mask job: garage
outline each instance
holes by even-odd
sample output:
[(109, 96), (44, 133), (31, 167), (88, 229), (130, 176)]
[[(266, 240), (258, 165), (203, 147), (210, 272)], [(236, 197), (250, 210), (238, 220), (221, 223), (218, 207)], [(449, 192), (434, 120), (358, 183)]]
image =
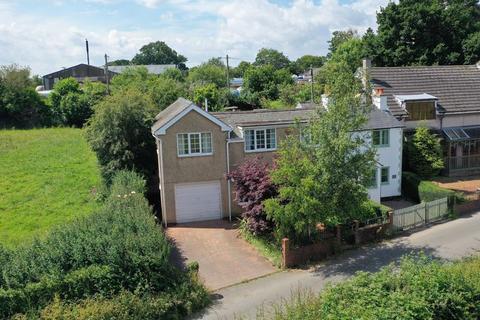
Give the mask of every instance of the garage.
[(176, 222), (179, 223), (208, 220), (221, 219), (222, 217), (221, 202), (221, 190), (220, 181), (209, 181), (207, 182), (203, 182), (183, 184), (175, 184), (175, 191)]

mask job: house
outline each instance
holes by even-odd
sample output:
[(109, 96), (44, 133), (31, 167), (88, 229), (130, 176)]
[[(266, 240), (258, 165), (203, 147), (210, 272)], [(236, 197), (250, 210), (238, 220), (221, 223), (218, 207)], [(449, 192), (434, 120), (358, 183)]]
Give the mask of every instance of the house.
[(159, 75), (163, 73), (167, 70), (169, 69), (176, 68), (176, 64), (165, 64), (163, 65), (132, 65), (114, 66), (110, 66), (108, 67), (109, 71), (111, 71), (117, 74), (123, 73), (127, 68), (138, 67), (146, 68), (148, 72), (148, 73), (152, 74)]
[[(82, 83), (87, 80), (95, 82), (95, 81), (106, 82), (105, 71), (103, 67), (98, 67), (82, 63), (74, 66), (53, 72), (42, 77), (43, 81), (43, 90), (52, 90), (56, 82), (62, 79), (71, 77), (75, 78), (78, 82)], [(109, 79), (111, 79), (116, 73), (109, 71)]]
[[(226, 178), (226, 174), (243, 162), (246, 158), (261, 155), (264, 160), (271, 161), (280, 142), (287, 135), (289, 130), (296, 121), (307, 123), (315, 110), (309, 105), (291, 110), (259, 110), (209, 113), (186, 99), (180, 98), (158, 114), (151, 130), (157, 145), (160, 187), (163, 220), (165, 224), (215, 219), (236, 215), (241, 212), (240, 207), (233, 201), (232, 184)], [(378, 148), (375, 181), (369, 190), (370, 197), (378, 201), (382, 198), (401, 195), (402, 139), (403, 124), (384, 111), (373, 110), (363, 130)]]
[(363, 69), (368, 76), (373, 87), (372, 99), (375, 105), (381, 110), (387, 111), (405, 124), (407, 133), (423, 123), (443, 136), (445, 163), (446, 168), (445, 173), (451, 176), (464, 175), (480, 171), (480, 63), (473, 65), (430, 66), (390, 67), (371, 67), (369, 60), (364, 60)]

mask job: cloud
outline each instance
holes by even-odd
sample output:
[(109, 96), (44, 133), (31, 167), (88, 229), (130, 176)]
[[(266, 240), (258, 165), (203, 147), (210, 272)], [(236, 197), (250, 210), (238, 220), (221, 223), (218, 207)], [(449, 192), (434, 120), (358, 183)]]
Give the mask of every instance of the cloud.
[[(347, 4), (342, 4), (337, 0), (324, 0), (318, 3), (311, 0), (293, 0), (289, 5), (279, 5), (266, 0), (232, 0), (228, 1), (210, 0), (136, 0), (140, 10), (144, 10), (146, 14), (156, 15), (156, 19), (136, 18), (121, 1), (109, 0), (84, 0), (112, 4), (105, 8), (100, 7), (99, 10), (111, 10), (114, 4), (116, 12), (115, 18), (104, 20), (101, 14), (85, 18), (96, 19), (86, 23), (74, 22), (68, 14), (56, 15), (53, 9), (50, 15), (41, 16), (26, 7), (23, 11), (8, 2), (0, 2), (0, 64), (17, 63), (30, 66), (35, 73), (43, 74), (54, 71), (63, 66), (69, 66), (86, 61), (84, 39), (88, 37), (90, 45), (91, 63), (99, 65), (103, 64), (103, 54), (107, 52), (112, 59), (131, 58), (141, 46), (151, 41), (162, 40), (189, 59), (189, 65), (194, 65), (215, 56), (223, 56), (228, 53), (232, 57), (251, 61), (261, 47), (271, 47), (282, 51), (293, 60), (304, 54), (326, 54), (330, 37), (332, 31), (353, 28), (362, 32), (367, 28), (375, 25), (375, 14), (379, 7), (388, 3), (388, 0), (360, 0)], [(125, 17), (129, 17), (127, 27), (121, 23)], [(73, 18), (78, 11), (73, 10), (71, 14)], [(233, 65), (240, 60), (232, 60)]]

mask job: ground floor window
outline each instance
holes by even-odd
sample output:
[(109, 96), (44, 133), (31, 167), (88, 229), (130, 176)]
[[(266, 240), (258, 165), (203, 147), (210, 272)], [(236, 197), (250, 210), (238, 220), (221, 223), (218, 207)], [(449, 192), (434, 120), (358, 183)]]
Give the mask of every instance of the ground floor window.
[(389, 184), (389, 167), (382, 167), (381, 170), (381, 184), (386, 185), (384, 184)]

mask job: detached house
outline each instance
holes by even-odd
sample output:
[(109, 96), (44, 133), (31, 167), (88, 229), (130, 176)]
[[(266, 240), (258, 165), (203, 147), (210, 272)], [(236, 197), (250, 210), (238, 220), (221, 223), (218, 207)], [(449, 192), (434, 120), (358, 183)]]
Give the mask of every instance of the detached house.
[(406, 131), (414, 129), (423, 123), (443, 136), (446, 173), (451, 176), (469, 174), (475, 171), (480, 171), (480, 63), (473, 65), (441, 66), (382, 67), (371, 67), (369, 60), (364, 60), (364, 70), (369, 76), (373, 89), (373, 102), (381, 110), (387, 111), (405, 124)]
[[(186, 99), (180, 98), (157, 115), (152, 131), (157, 145), (160, 187), (163, 220), (165, 224), (217, 219), (240, 214), (240, 207), (234, 202), (231, 181), (226, 180), (226, 174), (249, 157), (261, 155), (264, 160), (271, 161), (280, 142), (287, 134), (296, 121), (307, 123), (314, 111), (313, 105), (303, 105), (293, 110), (263, 110), (224, 112), (207, 112)], [(363, 131), (371, 138), (371, 142), (378, 148), (375, 181), (369, 190), (370, 197), (378, 201), (384, 197), (397, 196), (401, 194), (402, 140), (403, 124), (386, 112), (379, 110), (373, 110)]]

